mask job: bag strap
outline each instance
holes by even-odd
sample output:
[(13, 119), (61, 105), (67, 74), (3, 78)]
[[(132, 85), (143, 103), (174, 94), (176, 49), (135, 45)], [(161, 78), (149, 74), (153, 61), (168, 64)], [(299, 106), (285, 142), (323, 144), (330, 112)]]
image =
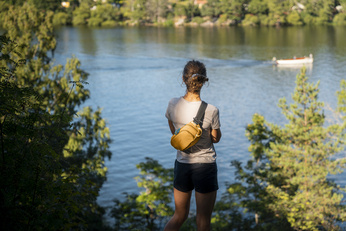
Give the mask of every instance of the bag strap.
[(203, 124), (203, 120), (202, 118), (204, 117), (205, 111), (207, 107), (207, 103), (203, 101), (202, 102), (197, 113), (196, 117), (194, 117), (193, 121), (195, 124), (199, 124), (201, 126)]

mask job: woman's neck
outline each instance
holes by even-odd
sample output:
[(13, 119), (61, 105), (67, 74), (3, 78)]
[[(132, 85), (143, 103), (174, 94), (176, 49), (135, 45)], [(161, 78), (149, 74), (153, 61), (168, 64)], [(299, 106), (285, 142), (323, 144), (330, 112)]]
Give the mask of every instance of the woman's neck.
[(200, 94), (201, 93), (195, 93), (187, 92), (183, 98), (188, 101), (192, 102), (201, 101)]

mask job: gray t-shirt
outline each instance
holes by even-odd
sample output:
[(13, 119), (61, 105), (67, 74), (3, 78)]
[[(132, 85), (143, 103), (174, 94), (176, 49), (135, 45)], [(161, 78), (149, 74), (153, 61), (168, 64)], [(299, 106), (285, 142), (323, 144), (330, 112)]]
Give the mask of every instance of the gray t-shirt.
[[(193, 146), (185, 151), (181, 151), (177, 150), (177, 155), (176, 160), (182, 163), (212, 163), (216, 161), (216, 153), (213, 144), (211, 140), (211, 129), (220, 129), (219, 110), (214, 106), (208, 103), (205, 113), (203, 121), (202, 130), (202, 135), (199, 141)], [(179, 98), (174, 98), (170, 100), (167, 110), (165, 115), (168, 120), (172, 121), (174, 126), (176, 130), (188, 123), (191, 122), (196, 115), (201, 104), (201, 101), (193, 102), (188, 101), (181, 97)]]

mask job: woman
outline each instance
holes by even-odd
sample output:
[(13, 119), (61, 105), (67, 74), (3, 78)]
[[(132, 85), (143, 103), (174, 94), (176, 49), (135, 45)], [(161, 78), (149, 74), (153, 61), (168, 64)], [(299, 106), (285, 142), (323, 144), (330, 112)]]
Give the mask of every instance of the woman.
[[(195, 189), (196, 207), (197, 207), (196, 220), (198, 231), (206, 230), (210, 230), (210, 222), (218, 188), (216, 158), (216, 154), (213, 143), (218, 143), (221, 137), (219, 115), (219, 111), (215, 106), (208, 104), (204, 116), (202, 128), (203, 131), (200, 140), (192, 147), (184, 151), (177, 151), (177, 156), (174, 169), (174, 189), (175, 211), (174, 215), (166, 225), (164, 231), (178, 230), (187, 218), (189, 213), (192, 190)], [(200, 92), (202, 87), (208, 80), (204, 64), (198, 61), (192, 60), (185, 65), (183, 72), (183, 81), (186, 86), (186, 93), (183, 97), (170, 99), (166, 114), (171, 132), (174, 134), (175, 130), (192, 121), (195, 116), (201, 104)]]

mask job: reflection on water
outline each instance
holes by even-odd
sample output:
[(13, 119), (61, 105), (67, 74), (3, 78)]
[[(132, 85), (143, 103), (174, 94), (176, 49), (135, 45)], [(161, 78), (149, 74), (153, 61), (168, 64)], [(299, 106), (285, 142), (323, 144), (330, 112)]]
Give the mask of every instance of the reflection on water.
[[(295, 85), (296, 75), (301, 71), (299, 66), (289, 67), (272, 65), (272, 57), (285, 57), (302, 56), (312, 53), (314, 57), (314, 64), (306, 67), (311, 82), (320, 81), (320, 99), (335, 108), (336, 102), (335, 92), (339, 89), (339, 82), (346, 77), (346, 30), (342, 27), (295, 27), (281, 28), (261, 27), (193, 28), (123, 28), (105, 29), (71, 28), (65, 27), (58, 31), (59, 38), (56, 53), (57, 62), (64, 63), (64, 60), (74, 54), (81, 60), (82, 68), (90, 73), (88, 86), (91, 92), (91, 98), (86, 104), (103, 107), (103, 116), (107, 119), (111, 132), (113, 158), (107, 162), (108, 178), (100, 194), (99, 201), (102, 205), (111, 205), (114, 198), (123, 198), (122, 192), (138, 192), (134, 177), (139, 173), (135, 166), (147, 156), (156, 159), (166, 167), (173, 167), (175, 152), (169, 143), (170, 134), (164, 113), (170, 98), (183, 95), (185, 91), (181, 84), (182, 67), (191, 58), (202, 60), (206, 65), (210, 82), (202, 91), (202, 98), (220, 108), (222, 139), (216, 146), (218, 157), (220, 191), (219, 195), (225, 191), (225, 183), (235, 181), (230, 162), (235, 159), (244, 162), (250, 158), (248, 150), (249, 144), (245, 135), (245, 126), (250, 123), (253, 113), (260, 113), (270, 122), (283, 125), (286, 120), (277, 106), (279, 98), (285, 97), (290, 102)], [(336, 176), (337, 182), (345, 184), (344, 178)]]

